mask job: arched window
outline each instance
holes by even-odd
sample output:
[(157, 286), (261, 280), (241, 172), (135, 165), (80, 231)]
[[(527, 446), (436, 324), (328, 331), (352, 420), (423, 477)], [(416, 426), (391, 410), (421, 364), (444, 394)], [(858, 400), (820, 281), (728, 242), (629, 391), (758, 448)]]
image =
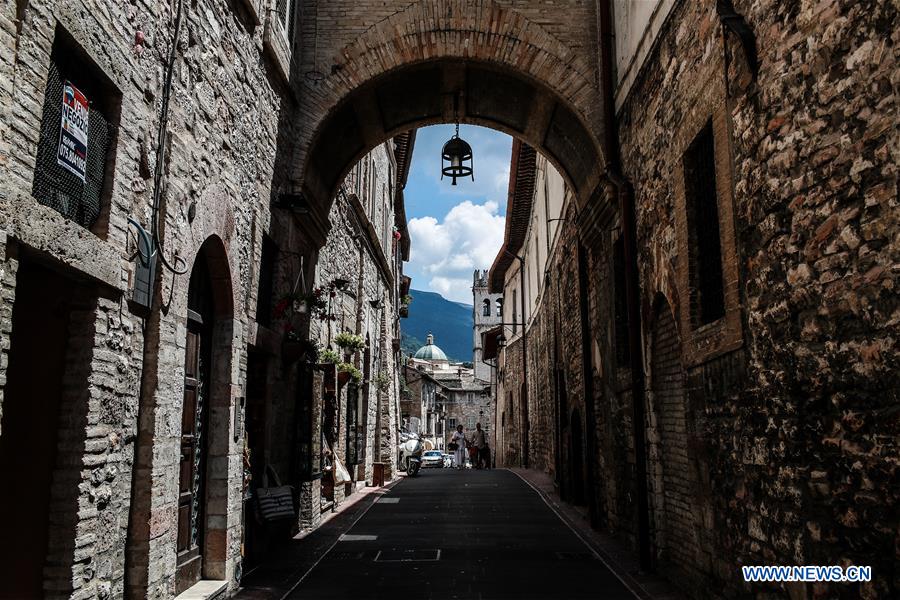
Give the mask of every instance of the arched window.
[(483, 310), (482, 312), (483, 316), (488, 317), (492, 316), (491, 315), (491, 309), (490, 300), (488, 299), (484, 299), (483, 304)]
[(496, 301), (496, 316), (498, 317), (502, 317), (503, 315), (503, 299), (499, 297)]

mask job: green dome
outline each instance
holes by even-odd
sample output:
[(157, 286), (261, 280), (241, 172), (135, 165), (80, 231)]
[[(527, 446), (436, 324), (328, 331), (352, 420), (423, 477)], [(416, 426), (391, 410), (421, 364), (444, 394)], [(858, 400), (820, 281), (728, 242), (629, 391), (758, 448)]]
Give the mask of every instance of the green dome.
[(448, 359), (446, 355), (439, 347), (434, 344), (434, 337), (430, 332), (426, 339), (426, 345), (422, 347), (415, 353), (414, 358), (423, 360), (434, 361), (443, 361), (448, 362)]

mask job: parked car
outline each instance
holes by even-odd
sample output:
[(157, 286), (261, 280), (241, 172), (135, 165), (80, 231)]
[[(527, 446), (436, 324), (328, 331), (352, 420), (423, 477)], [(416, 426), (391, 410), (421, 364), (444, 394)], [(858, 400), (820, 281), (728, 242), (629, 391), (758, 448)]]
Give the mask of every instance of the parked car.
[(444, 464), (444, 460), (442, 452), (438, 450), (430, 450), (423, 453), (422, 466), (427, 468), (428, 467), (443, 468)]

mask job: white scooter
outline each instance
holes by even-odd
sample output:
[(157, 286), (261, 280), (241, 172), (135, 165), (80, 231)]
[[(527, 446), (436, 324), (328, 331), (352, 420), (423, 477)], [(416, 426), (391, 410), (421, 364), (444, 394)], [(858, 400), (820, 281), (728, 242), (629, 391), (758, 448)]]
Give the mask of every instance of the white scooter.
[(421, 441), (415, 433), (401, 432), (400, 437), (400, 463), (399, 468), (406, 471), (407, 476), (413, 477), (417, 475), (421, 467), (422, 457), (424, 447)]

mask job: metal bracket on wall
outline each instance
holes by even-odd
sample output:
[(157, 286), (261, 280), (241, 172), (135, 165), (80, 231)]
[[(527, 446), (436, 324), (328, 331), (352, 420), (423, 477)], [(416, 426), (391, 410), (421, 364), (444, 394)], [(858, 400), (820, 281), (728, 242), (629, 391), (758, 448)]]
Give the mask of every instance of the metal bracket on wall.
[(156, 259), (157, 249), (150, 234), (135, 220), (129, 217), (127, 222), (137, 230), (137, 249), (129, 260), (137, 260), (135, 271), (132, 299), (133, 303), (145, 309), (149, 309), (151, 304), (157, 263)]
[(756, 39), (753, 31), (743, 16), (735, 11), (732, 0), (717, 0), (716, 5), (716, 11), (723, 25), (737, 35), (740, 40), (754, 82), (758, 76), (759, 65), (756, 44)]

